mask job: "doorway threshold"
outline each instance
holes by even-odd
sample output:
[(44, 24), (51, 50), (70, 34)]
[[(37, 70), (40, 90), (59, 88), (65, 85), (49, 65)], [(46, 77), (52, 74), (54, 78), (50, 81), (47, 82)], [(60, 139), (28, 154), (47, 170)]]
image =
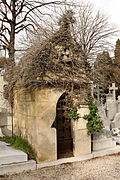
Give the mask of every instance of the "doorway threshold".
[(38, 164), (37, 165), (37, 169), (47, 167), (59, 165), (70, 163), (81, 161), (89, 160), (95, 158), (108, 155), (115, 154), (119, 153), (120, 151), (120, 147), (118, 144), (116, 147), (104, 149), (105, 150), (95, 151), (90, 154), (78, 157), (74, 157), (59, 159), (55, 161), (47, 162), (42, 162)]

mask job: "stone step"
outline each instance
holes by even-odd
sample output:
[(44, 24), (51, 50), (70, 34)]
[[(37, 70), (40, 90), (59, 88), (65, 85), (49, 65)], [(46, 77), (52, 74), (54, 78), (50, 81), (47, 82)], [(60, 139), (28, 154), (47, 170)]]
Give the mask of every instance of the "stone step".
[(93, 159), (94, 158), (107, 155), (116, 154), (120, 152), (120, 146), (119, 145), (115, 145), (117, 146), (111, 148), (107, 148), (105, 149), (92, 152), (93, 155)]
[(32, 170), (36, 170), (36, 162), (34, 160), (30, 160), (26, 162), (25, 162), (10, 164), (4, 165), (0, 165), (0, 175), (9, 174), (19, 173), (25, 171)]
[(26, 162), (28, 159), (27, 154), (20, 150), (17, 150), (9, 146), (9, 144), (5, 143), (0, 141), (0, 165), (9, 164), (15, 163)]

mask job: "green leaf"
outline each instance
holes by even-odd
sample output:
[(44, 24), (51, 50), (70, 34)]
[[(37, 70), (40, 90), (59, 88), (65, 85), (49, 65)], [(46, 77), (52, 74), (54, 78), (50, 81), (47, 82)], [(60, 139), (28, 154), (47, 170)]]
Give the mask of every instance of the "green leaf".
[(85, 116), (83, 118), (88, 121), (87, 124), (88, 134), (90, 135), (94, 133), (95, 131), (98, 132), (102, 133), (103, 131), (103, 127), (104, 129), (103, 123), (99, 115), (98, 114), (98, 109), (95, 103), (94, 102), (93, 98), (91, 97), (89, 97), (88, 100), (88, 104), (90, 111), (91, 112), (87, 115), (83, 115)]

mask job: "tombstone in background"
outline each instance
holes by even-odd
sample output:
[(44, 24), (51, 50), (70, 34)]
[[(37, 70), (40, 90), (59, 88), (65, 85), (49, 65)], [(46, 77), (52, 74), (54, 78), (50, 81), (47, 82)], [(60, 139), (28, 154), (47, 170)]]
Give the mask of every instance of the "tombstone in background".
[(108, 94), (106, 97), (106, 114), (109, 122), (110, 120), (110, 122), (113, 121), (114, 118), (116, 113), (117, 113), (117, 104), (116, 100), (113, 100), (113, 98), (111, 94)]
[[(119, 103), (119, 107), (118, 106), (118, 102), (116, 100), (116, 90), (119, 88), (115, 87), (115, 83), (113, 83), (111, 88), (110, 86), (109, 89), (109, 93), (106, 97), (106, 103), (104, 104), (100, 104), (98, 107), (98, 111), (99, 109), (98, 113), (100, 116), (102, 120), (105, 127), (103, 131), (104, 131), (103, 134), (97, 133), (96, 131), (93, 135), (93, 139), (92, 141), (93, 147), (93, 151), (103, 150), (103, 149), (115, 147), (116, 145), (116, 141), (112, 139), (112, 135), (110, 129), (112, 121), (113, 122), (118, 111), (118, 109), (120, 109), (120, 101)], [(118, 122), (118, 117), (116, 117), (117, 119), (117, 123), (120, 124), (120, 122)], [(118, 99), (120, 100), (120, 98)]]
[(106, 112), (106, 106), (102, 104), (101, 103), (98, 107), (98, 113), (102, 120), (105, 127), (108, 129), (110, 128), (110, 121), (108, 119)]
[(119, 143), (120, 145), (120, 96), (118, 96), (117, 106), (118, 110), (118, 113), (116, 113), (115, 117), (111, 125), (112, 129), (113, 140), (114, 139), (118, 145)]
[(102, 134), (97, 132), (94, 132), (93, 137), (92, 143), (92, 147), (93, 151), (97, 151), (102, 150), (109, 148), (115, 147), (116, 145), (116, 143), (112, 138), (110, 130), (105, 128), (106, 129), (104, 129)]
[(120, 96), (118, 96), (117, 107), (118, 112), (117, 112), (113, 121), (111, 124), (113, 139), (117, 142), (115, 143), (120, 144)]
[(115, 115), (114, 119), (111, 124), (111, 125), (112, 128), (116, 128), (120, 129), (120, 96), (118, 96), (117, 107), (117, 113)]
[[(120, 96), (118, 96), (118, 100), (116, 100), (116, 90), (119, 88), (115, 87), (115, 83), (112, 83), (112, 87), (109, 88), (109, 92), (110, 92), (106, 100), (106, 106), (108, 121), (110, 122), (110, 126), (111, 132), (113, 136), (113, 138), (112, 136), (113, 140), (115, 140), (117, 144), (120, 144)], [(111, 96), (110, 94), (111, 92)]]
[(103, 122), (103, 124), (105, 128), (103, 129), (103, 133), (94, 132), (93, 136), (92, 145), (92, 150), (95, 151), (103, 150), (109, 148), (115, 147), (116, 145), (116, 140), (115, 142), (112, 138), (112, 135), (110, 129), (110, 125), (111, 123), (107, 116), (106, 110), (106, 106), (101, 104), (98, 108), (98, 113), (100, 116)]
[(110, 129), (111, 123), (113, 121), (116, 114), (118, 110), (116, 98), (116, 90), (119, 88), (115, 87), (115, 83), (112, 83), (112, 87), (109, 87), (109, 94), (106, 95), (106, 103), (104, 104), (100, 103), (102, 104), (98, 105), (98, 111), (99, 109), (98, 113), (100, 116), (102, 120), (105, 127), (106, 128)]
[(117, 113), (117, 107), (116, 94), (116, 90), (119, 90), (117, 89), (119, 88), (115, 87), (115, 83), (112, 83), (112, 87), (109, 87), (109, 93), (106, 97), (106, 106), (107, 116), (109, 121), (113, 121), (116, 113)]
[(5, 100), (3, 95), (4, 87), (4, 86), (6, 83), (3, 78), (3, 72), (1, 72), (0, 75), (0, 136), (6, 135), (7, 136), (11, 136), (12, 134), (12, 119), (11, 112), (11, 108), (7, 100)]
[(120, 111), (120, 96), (118, 96), (118, 101), (117, 102), (118, 104), (117, 109), (119, 113)]
[(111, 121), (110, 127), (114, 135), (115, 134), (117, 133), (118, 135), (118, 130), (120, 127), (120, 96), (118, 96), (118, 100), (116, 100), (116, 90), (118, 90), (118, 89), (115, 85), (115, 83), (112, 83), (112, 87), (109, 87), (109, 92), (113, 93), (112, 94), (110, 98), (110, 95), (109, 98), (106, 99), (107, 111), (107, 116), (109, 121)]

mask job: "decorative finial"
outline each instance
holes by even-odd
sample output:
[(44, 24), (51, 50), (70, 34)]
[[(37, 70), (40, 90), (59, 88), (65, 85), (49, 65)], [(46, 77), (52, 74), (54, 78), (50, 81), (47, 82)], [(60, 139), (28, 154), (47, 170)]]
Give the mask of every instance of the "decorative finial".
[(59, 25), (62, 26), (66, 27), (67, 26), (74, 23), (75, 22), (75, 18), (73, 16), (73, 11), (71, 10), (67, 10), (62, 16), (60, 20), (59, 21)]

